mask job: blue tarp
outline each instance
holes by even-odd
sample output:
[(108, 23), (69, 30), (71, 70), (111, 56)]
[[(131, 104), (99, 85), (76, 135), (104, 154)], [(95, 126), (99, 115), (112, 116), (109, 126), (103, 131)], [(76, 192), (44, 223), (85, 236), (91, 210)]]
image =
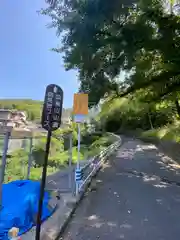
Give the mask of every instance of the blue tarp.
[[(2, 203), (3, 207), (0, 211), (0, 240), (8, 240), (8, 232), (12, 227), (16, 227), (20, 229), (19, 235), (24, 233), (34, 226), (35, 217), (37, 213), (38, 207), (38, 202), (40, 191), (40, 183), (35, 181), (27, 180), (17, 180), (3, 185), (3, 199)], [(49, 207), (48, 203), (51, 197), (49, 192), (45, 191), (43, 204), (43, 208), (42, 221), (43, 221), (53, 213), (54, 209)]]

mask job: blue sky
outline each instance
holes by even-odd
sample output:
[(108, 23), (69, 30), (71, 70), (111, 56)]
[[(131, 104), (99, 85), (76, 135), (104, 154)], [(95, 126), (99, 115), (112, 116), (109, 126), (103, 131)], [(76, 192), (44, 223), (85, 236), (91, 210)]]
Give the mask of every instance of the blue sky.
[(45, 6), (45, 0), (1, 0), (0, 3), (0, 98), (28, 98), (40, 100), (44, 100), (44, 94), (46, 85), (53, 83), (60, 85), (64, 91), (64, 107), (72, 107), (73, 93), (77, 92), (78, 86), (77, 79), (75, 70), (66, 72), (64, 69), (62, 59), (60, 55), (53, 52), (50, 49), (57, 46), (60, 41), (56, 36), (55, 29), (47, 29), (46, 25), (50, 22), (50, 19), (44, 16), (38, 15), (36, 11)]

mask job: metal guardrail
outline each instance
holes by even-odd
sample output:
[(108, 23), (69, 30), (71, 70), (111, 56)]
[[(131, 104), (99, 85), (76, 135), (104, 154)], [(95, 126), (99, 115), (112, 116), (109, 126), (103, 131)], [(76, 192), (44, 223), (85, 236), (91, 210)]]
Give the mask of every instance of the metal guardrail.
[(79, 193), (83, 191), (87, 185), (91, 180), (91, 179), (101, 167), (102, 165), (109, 156), (120, 146), (122, 142), (120, 137), (114, 134), (110, 133), (109, 134), (116, 136), (118, 140), (116, 141), (105, 149), (100, 152), (99, 154), (88, 160), (86, 164), (80, 168), (82, 172), (82, 176), (83, 176), (81, 181), (78, 187), (78, 191), (75, 191)]
[[(76, 168), (72, 161), (72, 133), (68, 133), (66, 139), (66, 144), (68, 147), (68, 149), (66, 145), (66, 150), (68, 150), (68, 165), (66, 169), (61, 171), (59, 169), (55, 172), (48, 176), (47, 177), (47, 189), (52, 189), (58, 191), (59, 193), (64, 192), (68, 192), (74, 195), (75, 193), (78, 194), (83, 191), (83, 190), (102, 165), (105, 160), (121, 145), (121, 138), (114, 134), (108, 133), (118, 139), (112, 144), (95, 156), (90, 158), (87, 161), (88, 155), (88, 148), (85, 152), (86, 156), (85, 157), (86, 159), (80, 161), (80, 168), (83, 174), (80, 184), (76, 185), (75, 176), (76, 172)], [(26, 138), (26, 140), (31, 142), (28, 145), (28, 161), (25, 166), (22, 162), (22, 168), (24, 171), (24, 179), (29, 179), (31, 171), (33, 167), (33, 161), (32, 149), (35, 142), (39, 140), (39, 136), (36, 140), (32, 138)], [(2, 192), (2, 185), (4, 181), (4, 177), (6, 172), (6, 158), (8, 146), (8, 141), (11, 137), (9, 134), (5, 135), (4, 144), (2, 161), (0, 167), (0, 204), (1, 206)], [(62, 140), (62, 135), (57, 138), (58, 140)], [(76, 188), (78, 185), (78, 189)], [(64, 143), (65, 145), (65, 140)]]
[[(63, 192), (68, 192), (72, 194), (73, 195), (77, 195), (84, 190), (86, 186), (91, 180), (91, 179), (96, 173), (100, 168), (104, 162), (121, 144), (121, 138), (113, 133), (108, 133), (112, 136), (114, 136), (117, 140), (112, 144), (98, 154), (86, 160), (86, 159), (80, 161), (80, 167), (78, 170), (75, 165), (70, 164), (68, 169), (66, 173), (62, 173), (67, 182), (69, 187), (65, 189), (60, 188), (58, 189), (60, 193)], [(58, 184), (58, 182), (62, 182), (63, 181), (61, 173), (57, 173), (57, 177), (56, 175), (55, 180), (51, 180), (51, 175), (50, 177), (50, 181), (48, 181), (48, 183), (52, 183), (52, 189), (54, 184), (55, 189)], [(76, 185), (76, 175), (80, 174), (80, 176), (82, 172), (83, 177), (79, 176), (81, 180), (78, 185), (77, 183)], [(78, 189), (75, 188), (78, 186)]]

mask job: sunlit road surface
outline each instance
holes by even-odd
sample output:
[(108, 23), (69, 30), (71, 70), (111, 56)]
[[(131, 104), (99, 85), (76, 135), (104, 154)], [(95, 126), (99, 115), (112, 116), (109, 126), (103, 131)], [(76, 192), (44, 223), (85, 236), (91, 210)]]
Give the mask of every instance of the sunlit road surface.
[(61, 239), (66, 240), (94, 240), (98, 239), (105, 240), (114, 240), (118, 239), (131, 240), (179, 240), (180, 236), (180, 188), (176, 183), (180, 182), (180, 170), (178, 166), (173, 163), (170, 159), (162, 154), (152, 145), (148, 144), (144, 144), (138, 141), (126, 141), (116, 154), (116, 156), (109, 160), (100, 173), (93, 184), (93, 188), (84, 199), (78, 208), (72, 220)]

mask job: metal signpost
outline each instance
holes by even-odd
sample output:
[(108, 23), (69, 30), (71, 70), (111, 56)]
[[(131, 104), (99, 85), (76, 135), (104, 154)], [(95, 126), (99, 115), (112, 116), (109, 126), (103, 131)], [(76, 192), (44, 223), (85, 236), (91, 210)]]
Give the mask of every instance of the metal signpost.
[(48, 158), (50, 146), (52, 131), (56, 130), (60, 127), (61, 121), (62, 110), (63, 100), (63, 90), (58, 86), (54, 84), (52, 84), (47, 86), (45, 96), (43, 109), (42, 114), (42, 118), (41, 123), (43, 128), (48, 131), (47, 138), (45, 154), (43, 169), (42, 176), (41, 184), (39, 201), (37, 219), (36, 234), (36, 238), (34, 239), (38, 240), (40, 239), (41, 223), (42, 209), (44, 193), (45, 186), (46, 182), (47, 168)]
[(70, 188), (72, 192), (72, 175), (71, 171), (72, 163), (72, 133), (70, 133), (69, 138), (69, 178), (68, 176), (69, 180), (68, 179), (69, 184), (68, 182), (69, 190)]
[(27, 175), (27, 179), (31, 178), (30, 177), (30, 172), (32, 164), (32, 152), (33, 148), (32, 150), (33, 146), (33, 137), (31, 137), (30, 140), (29, 152), (28, 159), (28, 166)]
[(2, 162), (0, 168), (0, 211), (3, 206), (2, 205), (2, 191), (4, 179), (5, 172), (6, 162), (7, 155), (8, 149), (9, 139), (11, 132), (12, 131), (7, 129), (4, 137), (4, 145), (2, 157)]
[(73, 112), (74, 116), (74, 120), (78, 125), (78, 150), (77, 165), (75, 173), (76, 187), (76, 195), (78, 194), (79, 188), (80, 183), (82, 179), (82, 171), (80, 168), (80, 149), (81, 135), (81, 131), (80, 124), (85, 121), (84, 120), (86, 116), (88, 113), (88, 94), (79, 93), (75, 94), (74, 95)]

